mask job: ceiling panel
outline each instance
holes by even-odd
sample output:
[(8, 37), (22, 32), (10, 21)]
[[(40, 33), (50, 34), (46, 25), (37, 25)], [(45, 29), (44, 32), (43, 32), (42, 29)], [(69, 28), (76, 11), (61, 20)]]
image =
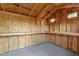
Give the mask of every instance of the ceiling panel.
[(24, 3), (20, 5), (25, 8), (32, 9), (34, 5), (33, 3)]
[(1, 3), (0, 6), (0, 10), (3, 10), (2, 7)]
[(30, 11), (29, 9), (21, 8), (20, 10), (20, 14), (29, 15)]
[[(33, 17), (37, 17), (37, 18), (44, 18), (45, 19), (45, 18), (50, 18), (52, 14), (51, 12), (53, 12), (53, 13), (56, 12), (56, 10), (58, 10), (59, 7), (61, 9), (61, 8), (70, 8), (74, 6), (75, 7), (76, 6), (76, 7), (79, 7), (79, 4), (78, 3), (77, 4), (72, 3), (71, 5), (70, 3), (23, 3), (21, 4), (21, 3), (3, 3), (3, 4), (0, 4), (0, 10), (7, 11), (7, 12), (11, 12), (12, 13), (22, 14), (27, 16), (30, 16), (30, 17), (33, 16)], [(53, 11), (55, 11), (53, 12)], [(48, 16), (49, 15), (49, 16)]]
[(18, 13), (18, 8), (20, 8), (12, 4), (7, 3), (9, 4), (5, 3), (7, 4), (3, 4), (6, 12), (7, 11)]

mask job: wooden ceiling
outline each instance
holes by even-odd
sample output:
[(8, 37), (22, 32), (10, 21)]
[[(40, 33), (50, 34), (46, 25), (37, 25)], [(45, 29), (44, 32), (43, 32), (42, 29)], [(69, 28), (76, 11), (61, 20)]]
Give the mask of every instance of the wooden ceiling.
[(64, 3), (1, 3), (0, 6), (0, 10), (3, 11), (14, 13), (28, 16), (40, 19), (48, 19), (53, 13), (54, 12), (58, 9), (67, 8), (79, 7), (79, 4), (76, 4), (72, 3), (74, 4)]

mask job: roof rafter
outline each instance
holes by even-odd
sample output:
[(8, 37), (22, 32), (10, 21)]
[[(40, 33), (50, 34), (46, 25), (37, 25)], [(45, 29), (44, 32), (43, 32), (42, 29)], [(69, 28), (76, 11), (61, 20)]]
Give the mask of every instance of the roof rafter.
[(46, 19), (51, 15), (52, 15), (54, 11), (58, 9), (62, 9), (73, 8), (79, 7), (79, 4), (63, 4), (65, 5), (61, 5), (55, 8), (54, 9), (54, 10), (49, 13), (46, 17), (43, 18)]
[(43, 10), (42, 10), (38, 16), (39, 19), (40, 17), (40, 15), (45, 11), (48, 6), (49, 5), (45, 6)]
[(31, 15), (34, 11), (36, 7), (37, 4), (35, 4), (32, 9), (30, 13), (29, 14), (30, 17)]
[(21, 6), (21, 2), (19, 5), (19, 13), (20, 15)]
[(2, 10), (5, 11), (4, 4), (2, 3), (1, 2)]

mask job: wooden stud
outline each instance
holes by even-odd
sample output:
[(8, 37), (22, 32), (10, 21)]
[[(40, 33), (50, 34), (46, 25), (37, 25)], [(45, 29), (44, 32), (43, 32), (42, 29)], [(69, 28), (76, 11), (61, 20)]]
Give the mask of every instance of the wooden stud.
[(15, 50), (18, 49), (18, 40), (17, 36), (11, 36), (13, 37), (9, 37), (9, 51)]
[(36, 4), (35, 4), (32, 9), (30, 13), (29, 14), (30, 17), (31, 15), (34, 11), (36, 7)]
[(78, 52), (78, 38), (79, 37), (73, 36), (72, 48), (72, 49), (74, 52)]
[(20, 15), (21, 6), (21, 2), (19, 5), (19, 13)]
[(5, 4), (1, 3), (3, 11), (5, 11), (4, 5)]
[(7, 52), (8, 52), (9, 45), (8, 47), (9, 44), (7, 43), (9, 42), (8, 37), (0, 37), (0, 53)]

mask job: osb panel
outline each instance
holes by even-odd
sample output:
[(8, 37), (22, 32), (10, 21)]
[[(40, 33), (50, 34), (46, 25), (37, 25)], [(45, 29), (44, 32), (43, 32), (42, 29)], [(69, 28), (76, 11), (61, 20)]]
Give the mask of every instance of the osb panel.
[(67, 48), (68, 42), (67, 36), (63, 35), (61, 37), (61, 45), (63, 48)]
[(36, 39), (36, 35), (32, 35), (31, 38), (31, 44), (34, 45), (38, 43), (36, 41), (39, 39)]
[(25, 48), (25, 44), (26, 42), (25, 39), (26, 41), (26, 36), (18, 36), (18, 47), (21, 48)]
[(60, 11), (57, 12), (55, 18), (56, 16), (55, 27), (55, 32), (59, 32), (60, 30)]
[(0, 32), (8, 32), (9, 28), (9, 24), (8, 20), (9, 16), (7, 13), (7, 15), (4, 13), (0, 13)]
[(77, 42), (78, 43), (77, 46), (78, 44), (77, 48), (79, 53), (79, 37), (76, 39), (78, 39)]
[(35, 23), (36, 25), (36, 20), (32, 20), (34, 21), (31, 21), (32, 32), (36, 32), (36, 28)]
[(37, 44), (41, 43), (46, 42), (45, 35), (43, 34), (38, 34), (40, 35), (36, 35), (36, 40)]
[(45, 32), (46, 30), (46, 20), (42, 19), (44, 20), (41, 20), (41, 32)]
[[(61, 11), (61, 15), (60, 13), (61, 17), (60, 26), (60, 32), (66, 32), (66, 24), (67, 12), (68, 11), (65, 10)], [(62, 18), (62, 16), (63, 16), (63, 17)]]
[(37, 32), (40, 33), (41, 31), (41, 22), (38, 18), (37, 23)]
[[(70, 24), (67, 24), (67, 32), (71, 32), (71, 28)], [(68, 23), (68, 22), (67, 21), (67, 23)]]
[(61, 38), (60, 40), (61, 35), (56, 35), (56, 42), (54, 42), (58, 45), (60, 45)]
[(26, 47), (29, 47), (33, 45), (32, 43), (32, 39), (31, 35), (27, 35), (26, 38)]
[(28, 34), (29, 30), (29, 19), (26, 19), (26, 31)]
[(25, 47), (29, 47), (30, 44), (29, 43), (30, 38), (31, 40), (30, 35), (26, 35), (25, 38)]
[(53, 43), (54, 44), (56, 40), (55, 36), (56, 38), (55, 34), (51, 34), (51, 43)]
[(10, 16), (9, 21), (9, 32), (25, 32), (25, 26), (26, 18), (14, 16)]
[(77, 46), (78, 42), (78, 37), (75, 37), (74, 35), (72, 45), (72, 49), (73, 51), (78, 52), (78, 44)]
[(34, 29), (35, 32), (39, 32), (40, 29), (38, 28), (40, 28), (38, 23), (36, 22), (39, 20), (35, 20), (34, 23), (35, 23), (34, 26), (35, 24)]
[(72, 18), (74, 19), (67, 19), (67, 32), (76, 33), (78, 32), (78, 22), (77, 18)]
[(9, 51), (18, 49), (18, 40), (17, 36), (13, 36), (9, 37)]
[(44, 42), (40, 40), (42, 39), (39, 33), (39, 35), (38, 35), (32, 35), (31, 43), (34, 44), (32, 45), (38, 44), (42, 42)]
[(78, 33), (78, 22), (77, 18), (75, 19), (73, 19), (72, 29), (71, 32), (74, 33)]
[(21, 32), (25, 32), (25, 28), (26, 18), (24, 17), (18, 17), (15, 22), (16, 22), (18, 30), (16, 31)]
[(51, 42), (51, 38), (50, 34), (46, 34), (46, 38), (49, 43)]
[(41, 37), (40, 41), (45, 42), (47, 42), (46, 38), (46, 34), (40, 34), (40, 35), (39, 39)]
[(9, 42), (8, 37), (0, 37), (0, 53), (7, 52), (8, 52), (8, 40)]
[(30, 19), (29, 18), (27, 26), (29, 34), (30, 33), (32, 32), (32, 20)]
[(18, 27), (16, 21), (17, 21), (17, 17), (15, 16), (10, 16), (9, 19), (9, 32), (18, 32)]
[(72, 36), (68, 36), (68, 49), (71, 50), (72, 50), (72, 43), (73, 39)]

